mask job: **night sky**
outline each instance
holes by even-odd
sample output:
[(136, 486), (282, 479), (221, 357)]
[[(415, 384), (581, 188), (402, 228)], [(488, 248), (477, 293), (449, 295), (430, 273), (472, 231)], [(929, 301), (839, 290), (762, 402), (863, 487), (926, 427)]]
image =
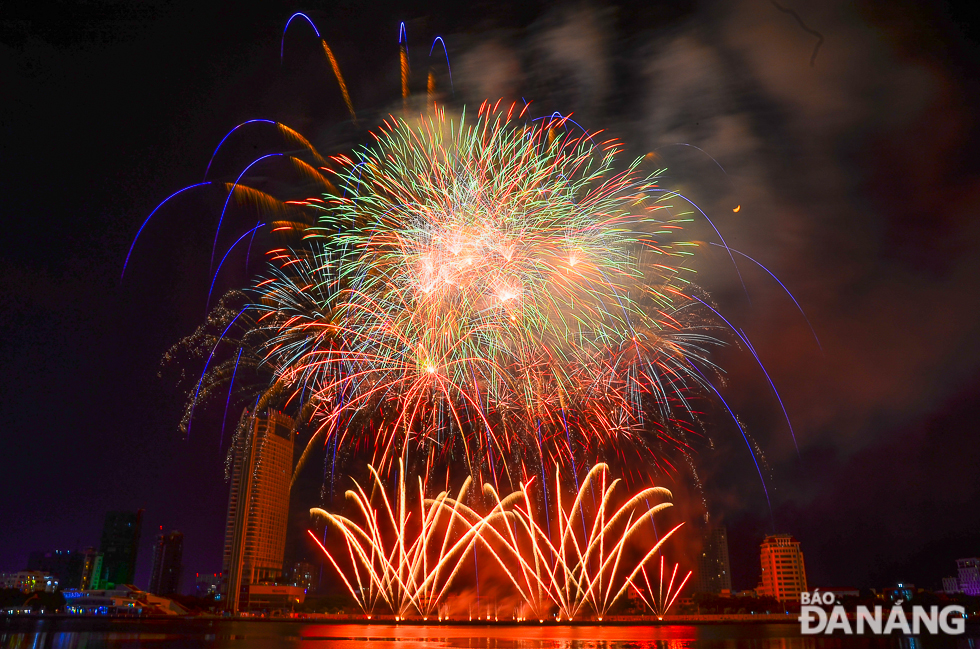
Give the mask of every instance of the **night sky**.
[[(139, 240), (124, 281), (119, 278), (129, 245), (146, 216), (170, 193), (200, 180), (213, 149), (229, 129), (248, 118), (276, 119), (304, 134), (324, 153), (343, 152), (366, 138), (351, 128), (337, 86), (307, 24), (291, 25), (280, 66), (280, 35), (293, 11), (307, 11), (337, 55), (358, 112), (369, 125), (399, 106), (397, 26), (406, 21), (416, 90), (422, 90), (431, 39), (444, 36), (453, 67), (456, 109), (487, 97), (534, 100), (540, 112), (559, 110), (623, 140), (631, 157), (656, 149), (670, 171), (667, 179), (694, 197), (733, 246), (763, 263), (793, 291), (821, 342), (776, 283), (750, 262), (739, 263), (745, 290), (726, 256), (708, 246), (698, 278), (730, 320), (745, 329), (779, 389), (794, 427), (799, 452), (764, 376), (744, 349), (723, 349), (717, 360), (729, 372), (722, 393), (762, 450), (772, 516), (746, 445), (723, 411), (706, 414), (706, 438), (694, 457), (701, 486), (684, 470), (660, 481), (676, 492), (683, 516), (709, 515), (728, 525), (736, 588), (753, 588), (759, 575), (758, 542), (775, 527), (801, 540), (811, 585), (870, 587), (905, 579), (930, 588), (955, 571), (955, 558), (980, 555), (980, 344), (980, 123), (980, 48), (969, 7), (914, 3), (789, 3), (810, 31), (769, 1), (709, 3), (640, 2), (628, 4), (514, 2), (434, 3), (200, 3), (119, 1), (4, 5), (0, 25), (0, 202), (5, 244), (0, 260), (0, 492), (0, 570), (22, 569), (30, 551), (97, 545), (106, 510), (146, 508), (136, 584), (147, 585), (150, 542), (159, 526), (185, 532), (185, 590), (193, 586), (193, 572), (219, 571), (226, 502), (220, 404), (200, 409), (188, 440), (178, 430), (184, 396), (160, 369), (161, 355), (204, 318), (210, 247), (224, 195), (204, 191), (182, 197), (157, 214)], [(277, 145), (267, 132), (255, 128), (216, 160), (215, 177), (231, 181), (247, 162)], [(295, 532), (318, 494), (322, 477), (315, 462), (293, 502)], [(727, 174), (704, 156), (678, 143), (695, 145), (715, 157)], [(246, 281), (229, 272), (219, 289)], [(303, 544), (293, 543), (290, 557), (304, 556)]]

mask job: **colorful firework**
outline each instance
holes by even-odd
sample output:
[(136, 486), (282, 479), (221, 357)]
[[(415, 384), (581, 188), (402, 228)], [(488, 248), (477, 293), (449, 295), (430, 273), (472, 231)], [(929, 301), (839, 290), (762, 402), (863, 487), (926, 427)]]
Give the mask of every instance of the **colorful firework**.
[[(697, 405), (704, 397), (721, 399), (756, 459), (752, 444), (713, 382), (722, 374), (709, 355), (726, 325), (762, 366), (748, 338), (721, 315), (693, 282), (692, 259), (700, 246), (684, 239), (686, 198), (661, 187), (654, 155), (623, 162), (621, 143), (584, 130), (567, 116), (529, 117), (529, 106), (481, 104), (475, 118), (439, 107), (434, 69), (427, 71), (426, 102), (410, 102), (412, 69), (404, 23), (398, 38), (402, 107), (425, 106), (418, 118), (392, 117), (376, 130), (372, 146), (326, 159), (300, 134), (272, 120), (250, 120), (230, 130), (212, 155), (202, 184), (227, 189), (213, 244), (211, 292), (233, 250), (246, 248), (246, 268), (258, 232), (277, 238), (258, 277), (245, 292), (227, 293), (200, 329), (180, 344), (206, 362), (202, 376), (191, 387), (182, 427), (188, 434), (196, 405), (214, 394), (224, 397), (223, 430), (234, 396), (248, 395), (236, 436), (250, 430), (250, 418), (272, 406), (293, 414), (293, 426), (314, 431), (293, 475), (294, 482), (316, 444), (326, 444), (331, 478), (338, 461), (370, 459), (372, 489), (348, 491), (364, 522), (313, 509), (342, 534), (351, 560), (348, 572), (321, 546), (364, 611), (387, 606), (396, 617), (435, 615), (467, 556), (487, 551), (531, 616), (571, 620), (589, 613), (600, 619), (632, 588), (658, 617), (667, 613), (691, 574), (675, 588), (676, 565), (664, 593), (664, 558), (655, 595), (646, 566), (677, 526), (633, 556), (645, 524), (670, 503), (649, 507), (648, 499), (671, 494), (657, 487), (641, 490), (613, 512), (607, 461), (631, 472), (650, 465), (671, 474), (675, 457), (688, 457), (700, 426)], [(252, 124), (274, 124), (289, 152), (262, 154), (226, 184), (207, 179), (222, 146), (240, 127)], [(246, 186), (248, 173), (279, 164), (317, 197), (285, 201)], [(221, 257), (218, 245), (229, 211), (245, 204), (259, 208), (261, 216)], [(354, 126), (358, 121), (334, 51), (320, 39)], [(474, 479), (494, 507), (485, 515), (463, 502)], [(466, 478), (455, 500), (446, 492), (427, 500), (445, 469), (447, 487), (460, 472)], [(405, 472), (419, 475), (418, 504), (408, 509)], [(571, 475), (578, 495), (566, 509), (559, 475)], [(398, 485), (391, 501), (383, 480), (397, 468)], [(738, 273), (733, 251), (709, 220)], [(582, 496), (589, 491), (595, 507), (589, 512)], [(447, 44), (441, 42), (452, 89)], [(550, 495), (546, 477), (553, 469), (555, 478)], [(501, 484), (513, 491), (500, 500)]]
[[(461, 465), (477, 480), (515, 485), (557, 463), (577, 471), (602, 459), (632, 469), (651, 464), (671, 474), (675, 457), (688, 456), (700, 425), (695, 407), (701, 397), (720, 396), (713, 382), (723, 374), (709, 355), (725, 325), (751, 350), (747, 337), (718, 314), (692, 282), (691, 261), (699, 245), (683, 239), (685, 198), (659, 186), (654, 154), (622, 164), (620, 143), (586, 132), (568, 117), (528, 118), (528, 105), (503, 107), (483, 103), (474, 120), (429, 103), (419, 119), (390, 118), (374, 135), (375, 145), (326, 160), (300, 134), (272, 120), (251, 120), (230, 130), (208, 163), (209, 170), (226, 139), (252, 122), (275, 124), (287, 145), (300, 147), (313, 164), (284, 153), (266, 154), (249, 163), (230, 186), (216, 231), (212, 262), (231, 201), (258, 207), (265, 217), (236, 239), (215, 268), (211, 291), (230, 253), (247, 239), (246, 267), (257, 232), (275, 233), (280, 245), (269, 252), (268, 268), (248, 293), (253, 301), (221, 333), (245, 341), (269, 382), (258, 402), (296, 412), (298, 426), (313, 426), (312, 440), (332, 446), (334, 459), (367, 453), (382, 473), (389, 472), (398, 458), (429, 476), (438, 466)], [(249, 170), (284, 162), (304, 186), (323, 193), (317, 199), (283, 201), (244, 185)], [(239, 348), (222, 355), (216, 345), (195, 353), (208, 357), (204, 374), (191, 393), (183, 428), (188, 431), (197, 402), (237, 374)], [(404, 25), (398, 39), (406, 101), (411, 70)], [(324, 41), (323, 47), (353, 118), (354, 111), (335, 57)], [(321, 36), (307, 15), (293, 14), (285, 28), (301, 17)], [(433, 100), (434, 76), (429, 72), (429, 100)]]
[[(373, 467), (368, 467), (375, 485), (369, 491), (380, 494), (382, 507), (376, 508), (367, 492), (355, 482), (356, 490), (348, 490), (345, 495), (355, 503), (364, 520), (361, 524), (318, 508), (311, 509), (311, 515), (322, 517), (342, 533), (349, 554), (351, 573), (347, 576), (334, 557), (310, 531), (311, 536), (337, 571), (349, 592), (369, 618), (382, 602), (400, 619), (417, 612), (426, 619), (435, 613), (448, 587), (479, 538), (485, 519), (467, 520), (473, 511), (459, 505), (471, 482), (469, 478), (465, 480), (456, 500), (448, 499), (448, 492), (442, 492), (435, 500), (427, 500), (421, 478), (418, 487), (418, 511), (406, 508), (407, 493), (404, 472), (400, 471), (394, 506), (388, 497), (383, 479)], [(463, 536), (451, 542), (455, 532), (464, 527)], [(411, 520), (417, 513), (417, 522)]]
[[(554, 487), (554, 509), (557, 515), (557, 533), (553, 535), (551, 521), (537, 522), (535, 502), (527, 485), (497, 504), (497, 509), (513, 512), (515, 525), (496, 535), (505, 549), (503, 565), (513, 587), (519, 592), (535, 615), (542, 619), (557, 607), (557, 620), (573, 620), (588, 611), (601, 621), (615, 603), (628, 592), (630, 585), (647, 563), (683, 524), (678, 524), (653, 542), (644, 545), (639, 560), (628, 552), (631, 542), (646, 533), (656, 536), (652, 523), (654, 515), (672, 506), (671, 502), (659, 502), (651, 507), (650, 499), (670, 499), (672, 494), (664, 488), (650, 487), (633, 494), (618, 508), (613, 509), (613, 496), (621, 480), (608, 481), (609, 467), (601, 462), (589, 471), (569, 508), (563, 504), (561, 475), (556, 468)], [(588, 509), (585, 498), (590, 494), (594, 508)], [(517, 565), (519, 569), (507, 568), (508, 564)]]
[[(321, 517), (342, 533), (349, 557), (339, 560), (310, 532), (358, 605), (370, 619), (382, 602), (399, 620), (418, 613), (424, 620), (440, 611), (447, 593), (477, 547), (482, 547), (535, 619), (575, 620), (588, 613), (601, 621), (610, 609), (634, 584), (649, 562), (681, 525), (676, 526), (654, 542), (643, 547), (638, 560), (631, 542), (649, 532), (654, 515), (672, 505), (662, 501), (651, 507), (649, 500), (671, 498), (669, 490), (653, 487), (636, 492), (615, 510), (612, 501), (619, 480), (608, 481), (608, 466), (599, 463), (587, 475), (569, 507), (563, 503), (560, 474), (555, 470), (554, 508), (558, 515), (556, 528), (538, 522), (529, 483), (501, 500), (492, 485), (484, 484), (484, 494), (491, 499), (491, 510), (483, 515), (462, 502), (471, 483), (468, 477), (455, 500), (446, 491), (429, 500), (419, 477), (417, 510), (407, 508), (404, 473), (400, 470), (394, 505), (388, 498), (384, 481), (376, 470), (370, 468), (380, 506), (355, 482), (356, 489), (347, 492), (363, 519), (363, 523), (316, 508), (311, 510), (312, 516)], [(663, 608), (668, 608), (684, 583)], [(589, 494), (595, 507), (585, 506)]]
[(254, 310), (267, 338), (263, 353), (278, 389), (313, 402), (313, 418), (328, 443), (336, 438), (342, 446), (370, 445), (378, 468), (389, 470), (395, 459), (423, 458), (430, 468), (459, 456), (474, 477), (515, 484), (526, 479), (527, 467), (592, 463), (609, 451), (629, 462), (637, 458), (662, 463), (670, 450), (687, 451), (691, 400), (708, 384), (703, 372), (715, 370), (707, 350), (717, 342), (684, 274), (695, 245), (680, 240), (681, 220), (671, 217), (655, 174), (640, 173), (641, 159), (615, 171), (619, 143), (568, 130), (563, 117), (535, 122), (484, 105), (475, 121), (448, 118), (443, 111), (414, 123), (392, 117), (377, 136), (378, 144), (355, 157), (334, 157), (337, 192), (307, 203), (321, 211), (316, 226), (292, 225), (306, 233), (304, 246), (271, 250), (272, 267), (254, 286)]

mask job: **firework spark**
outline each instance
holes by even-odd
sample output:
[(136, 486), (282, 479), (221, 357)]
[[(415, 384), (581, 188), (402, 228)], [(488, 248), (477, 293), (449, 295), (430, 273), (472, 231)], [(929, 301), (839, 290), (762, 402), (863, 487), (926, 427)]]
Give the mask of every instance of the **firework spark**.
[(663, 619), (676, 600), (693, 573), (689, 571), (674, 590), (679, 564), (675, 564), (666, 587), (664, 589), (665, 573), (664, 566), (665, 558), (661, 553), (660, 568), (660, 574), (656, 596), (644, 565), (641, 570), (643, 581), (646, 587), (645, 591), (631, 579), (629, 584), (640, 599), (659, 619)]
[(328, 444), (334, 437), (349, 448), (363, 441), (374, 447), (374, 465), (387, 472), (397, 459), (424, 458), (429, 467), (460, 455), (474, 478), (515, 485), (527, 478), (521, 466), (591, 465), (608, 450), (628, 462), (637, 458), (663, 463), (670, 450), (688, 451), (692, 400), (707, 384), (703, 371), (715, 371), (708, 349), (717, 343), (700, 301), (693, 298), (686, 265), (696, 247), (680, 238), (682, 219), (673, 218), (654, 174), (641, 173), (639, 159), (618, 172), (613, 166), (620, 144), (571, 131), (563, 117), (535, 123), (485, 104), (475, 122), (438, 115), (413, 123), (393, 118), (377, 136), (378, 144), (354, 157), (334, 157), (337, 191), (307, 205), (321, 212), (316, 225), (305, 229), (305, 245), (271, 250), (270, 269), (254, 286), (256, 319), (266, 332), (265, 361), (288, 393), (314, 401), (313, 418)]
[[(407, 508), (405, 481), (401, 472), (393, 507), (378, 471), (369, 468), (381, 501), (379, 508), (359, 485), (346, 496), (355, 503), (364, 523), (315, 508), (310, 513), (325, 519), (342, 533), (348, 553), (349, 572), (342, 568), (337, 558), (310, 532), (362, 610), (370, 617), (382, 602), (400, 619), (416, 613), (425, 619), (437, 612), (456, 578), (477, 546), (486, 550), (533, 616), (571, 620), (588, 613), (601, 621), (618, 599), (627, 593), (650, 560), (682, 525), (677, 525), (652, 544), (644, 546), (637, 561), (633, 544), (655, 515), (672, 505), (668, 501), (649, 506), (650, 499), (670, 498), (670, 491), (654, 486), (633, 494), (616, 510), (610, 504), (619, 479), (607, 483), (608, 467), (600, 463), (588, 473), (569, 507), (562, 500), (560, 473), (555, 474), (555, 510), (558, 515), (556, 529), (537, 518), (530, 484), (500, 500), (491, 484), (483, 487), (493, 504), (489, 512), (482, 515), (462, 502), (471, 481), (467, 479), (455, 500), (444, 491), (434, 499), (425, 499), (421, 477), (418, 482), (418, 509), (414, 513)], [(598, 497), (599, 504), (587, 514), (587, 496)]]
[[(630, 542), (651, 529), (654, 515), (672, 506), (671, 502), (661, 502), (651, 507), (649, 500), (671, 498), (671, 493), (664, 488), (650, 487), (632, 495), (615, 511), (611, 504), (619, 479), (608, 481), (609, 466), (598, 464), (589, 471), (569, 507), (563, 504), (560, 474), (556, 469), (554, 488), (554, 510), (557, 514), (557, 535), (553, 537), (550, 522), (539, 523), (535, 514), (536, 506), (528, 485), (497, 504), (499, 510), (513, 512), (515, 525), (496, 537), (506, 550), (493, 555), (506, 557), (501, 563), (512, 584), (539, 618), (547, 616), (552, 608), (557, 608), (557, 619), (573, 620), (588, 611), (601, 621), (615, 603), (624, 595), (647, 563), (683, 524), (678, 524), (654, 542), (645, 546), (638, 561), (630, 552)], [(587, 514), (586, 495), (592, 495), (594, 509)], [(507, 568), (513, 562), (519, 569)]]
[[(204, 372), (191, 388), (182, 427), (188, 434), (196, 404), (217, 394), (224, 396), (224, 419), (232, 402), (246, 396), (251, 414), (272, 407), (291, 413), (294, 429), (307, 426), (312, 434), (293, 474), (294, 483), (316, 444), (327, 446), (330, 481), (339, 462), (369, 458), (373, 493), (383, 494), (380, 516), (363, 488), (347, 492), (363, 515), (363, 523), (314, 509), (344, 536), (353, 572), (343, 579), (365, 612), (384, 604), (396, 615), (433, 615), (469, 553), (488, 551), (533, 615), (573, 619), (588, 611), (599, 619), (632, 587), (659, 616), (667, 612), (686, 580), (672, 594), (676, 565), (665, 595), (640, 592), (640, 577), (649, 586), (647, 564), (676, 527), (636, 558), (630, 544), (665, 502), (649, 508), (648, 499), (670, 494), (657, 487), (641, 491), (613, 512), (610, 501), (618, 480), (608, 481), (608, 462), (630, 475), (638, 466), (673, 474), (677, 455), (688, 461), (700, 427), (699, 402), (718, 398), (740, 429), (766, 488), (755, 447), (714, 384), (725, 374), (710, 358), (722, 335), (749, 349), (775, 392), (775, 386), (744, 332), (729, 323), (693, 281), (698, 244), (684, 239), (689, 215), (706, 218), (737, 269), (733, 252), (708, 216), (685, 197), (660, 186), (655, 154), (624, 162), (621, 142), (584, 130), (568, 116), (529, 117), (529, 106), (482, 104), (475, 115), (449, 114), (437, 103), (435, 71), (429, 67), (425, 113), (416, 118), (390, 116), (375, 132), (373, 145), (325, 159), (301, 134), (273, 120), (249, 120), (230, 130), (212, 154), (202, 184), (227, 190), (212, 248), (212, 291), (233, 252), (244, 250), (246, 271), (257, 234), (275, 241), (249, 290), (227, 294), (199, 331), (181, 343), (204, 362)], [(229, 182), (217, 182), (222, 147), (241, 127), (274, 124), (288, 152), (269, 152), (254, 159)], [(287, 201), (246, 186), (258, 169), (286, 168), (315, 197)], [(337, 59), (308, 15), (290, 17), (307, 21), (319, 38), (355, 127), (357, 118)], [(411, 65), (404, 23), (398, 37), (403, 106), (409, 111)], [(447, 485), (465, 471), (462, 491), (427, 499), (445, 469)], [(464, 503), (471, 481), (494, 505), (487, 515)], [(259, 208), (254, 228), (240, 228), (231, 217), (244, 204)], [(405, 472), (419, 476), (417, 509), (406, 510)], [(572, 475), (578, 495), (566, 509), (559, 476)], [(219, 258), (222, 226), (237, 228), (233, 245)], [(392, 503), (382, 484), (395, 471), (400, 481)], [(587, 513), (583, 493), (602, 502)], [(447, 44), (441, 41), (452, 91)], [(556, 476), (550, 498), (547, 475)]]
[[(448, 498), (448, 492), (442, 492), (435, 500), (425, 500), (421, 478), (419, 482), (419, 509), (413, 512), (406, 508), (407, 493), (404, 472), (400, 471), (394, 506), (388, 497), (383, 480), (373, 467), (368, 467), (376, 488), (370, 491), (380, 494), (382, 508), (376, 508), (367, 492), (355, 482), (356, 490), (347, 491), (346, 496), (355, 503), (364, 520), (363, 524), (318, 508), (311, 509), (311, 515), (322, 517), (343, 534), (352, 568), (349, 577), (341, 568), (336, 559), (310, 531), (311, 536), (337, 571), (348, 590), (369, 618), (382, 601), (399, 619), (416, 612), (426, 619), (435, 612), (448, 587), (473, 548), (487, 521), (459, 504), (470, 484), (469, 478), (465, 481), (455, 500)], [(461, 528), (465, 528), (461, 537), (451, 543), (450, 538)], [(411, 521), (414, 514), (418, 514), (416, 522)]]

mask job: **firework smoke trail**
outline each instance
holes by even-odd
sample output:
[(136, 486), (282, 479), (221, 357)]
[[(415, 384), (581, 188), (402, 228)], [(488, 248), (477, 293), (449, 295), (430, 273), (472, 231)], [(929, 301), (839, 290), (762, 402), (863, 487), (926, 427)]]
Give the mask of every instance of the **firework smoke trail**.
[[(444, 51), (445, 58), (448, 71), (451, 91), (453, 96), (455, 96), (454, 85), (452, 79), (452, 74), (447, 47), (444, 40), (441, 36), (436, 36), (430, 49), (429, 57), (431, 57), (437, 42), (441, 44)], [(430, 79), (434, 79), (434, 77), (430, 72)]]

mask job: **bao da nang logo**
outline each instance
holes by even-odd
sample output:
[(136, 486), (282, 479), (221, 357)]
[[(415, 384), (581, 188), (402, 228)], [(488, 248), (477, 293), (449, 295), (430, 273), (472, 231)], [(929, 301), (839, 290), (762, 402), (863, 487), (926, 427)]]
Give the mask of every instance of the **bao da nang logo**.
[(812, 593), (804, 592), (800, 593), (801, 609), (799, 620), (802, 634), (831, 634), (838, 631), (848, 635), (857, 634), (882, 634), (901, 633), (909, 635), (942, 633), (954, 635), (963, 634), (965, 630), (965, 610), (963, 606), (952, 605), (943, 607), (933, 606), (906, 605), (900, 600), (890, 607), (876, 606), (870, 608), (859, 604), (850, 616), (832, 592), (822, 593), (816, 590)]

